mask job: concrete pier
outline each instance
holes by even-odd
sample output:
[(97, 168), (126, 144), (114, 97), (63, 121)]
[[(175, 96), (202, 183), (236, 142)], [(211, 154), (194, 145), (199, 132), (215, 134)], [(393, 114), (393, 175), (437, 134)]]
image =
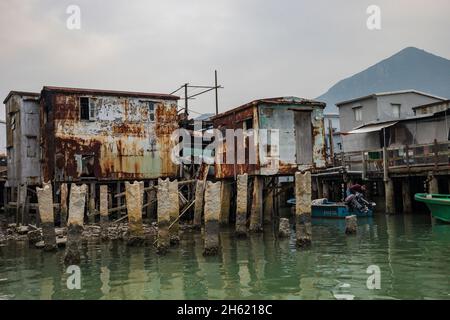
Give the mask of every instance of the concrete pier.
[(108, 186), (106, 185), (101, 185), (100, 188), (100, 209), (99, 207), (100, 215), (101, 237), (104, 240), (108, 239), (109, 215), (108, 217)]
[(91, 183), (89, 189), (89, 211), (88, 219), (90, 224), (91, 224), (95, 223), (96, 207), (96, 185), (95, 183)]
[(406, 213), (411, 213), (412, 211), (412, 197), (411, 192), (410, 183), (408, 178), (404, 178), (402, 181), (402, 194), (403, 208), (403, 212)]
[(295, 175), (295, 186), (296, 208), (296, 242), (297, 246), (302, 247), (310, 245), (312, 240), (311, 212), (311, 172), (302, 173), (298, 172)]
[(236, 197), (237, 201), (236, 200), (237, 205), (236, 210), (236, 226), (235, 228), (237, 236), (244, 237), (247, 235), (247, 217), (248, 181), (248, 174), (237, 175), (237, 193)]
[(263, 177), (259, 176), (255, 176), (254, 179), (253, 185), (252, 202), (251, 206), (250, 227), (250, 232), (262, 232), (262, 225), (263, 203), (263, 187), (264, 181)]
[(39, 213), (42, 229), (44, 245), (44, 251), (50, 251), (57, 249), (56, 238), (54, 222), (53, 194), (52, 186), (51, 183), (43, 183), (43, 188), (36, 187), (36, 190), (38, 199)]
[(357, 217), (356, 215), (353, 215), (345, 217), (346, 228), (345, 231), (346, 234), (356, 234), (357, 232)]
[(394, 214), (395, 212), (395, 206), (394, 189), (394, 185), (392, 179), (388, 179), (384, 181), (385, 185), (385, 197), (386, 205), (385, 210), (387, 214)]
[(66, 265), (71, 265), (80, 263), (81, 258), (80, 255), (81, 238), (83, 230), (83, 224), (86, 200), (87, 189), (87, 185), (78, 186), (72, 183), (70, 192), (69, 215), (68, 224), (66, 249), (65, 254), (64, 261)]
[(142, 198), (143, 194), (143, 182), (139, 182), (135, 181), (134, 183), (125, 182), (126, 194), (126, 203), (128, 215), (128, 239), (127, 241), (128, 245), (139, 245), (143, 244), (144, 240), (144, 234), (142, 218), (142, 206), (143, 202)]
[(67, 226), (68, 212), (68, 206), (67, 202), (68, 198), (68, 187), (66, 183), (62, 183), (60, 187), (60, 217), (61, 227), (65, 227)]
[(195, 228), (197, 229), (201, 229), (203, 211), (204, 199), (204, 184), (203, 180), (197, 180), (196, 182), (195, 193), (194, 214), (194, 219), (193, 223)]
[(219, 218), (221, 209), (220, 206), (220, 202), (221, 182), (214, 183), (209, 181), (206, 183), (205, 200), (205, 222), (204, 245), (204, 250), (203, 255), (207, 256), (210, 255), (216, 255), (219, 250)]
[(231, 204), (231, 190), (232, 186), (229, 182), (225, 181), (222, 182), (221, 191), (221, 209), (219, 221), (220, 225), (228, 225), (229, 221), (230, 212)]

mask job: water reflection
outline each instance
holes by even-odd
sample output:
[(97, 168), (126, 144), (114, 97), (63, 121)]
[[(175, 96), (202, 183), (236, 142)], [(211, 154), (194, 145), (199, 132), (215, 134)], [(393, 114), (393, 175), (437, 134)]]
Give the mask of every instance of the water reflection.
[[(235, 239), (233, 228), (223, 228), (219, 236), (222, 248), (217, 256), (204, 258), (202, 235), (197, 232), (189, 232), (183, 235), (179, 245), (171, 249), (167, 256), (158, 256), (153, 247), (128, 247), (122, 242), (85, 242), (82, 246), (82, 286), (81, 290), (69, 290), (66, 285), (68, 275), (63, 262), (63, 251), (48, 253), (31, 248), (25, 243), (13, 243), (0, 247), (0, 298), (5, 299), (273, 299), (320, 299), (353, 298), (357, 299), (450, 298), (450, 225), (437, 223), (427, 215), (409, 215), (389, 216), (379, 214), (372, 218), (358, 220), (358, 233), (353, 236), (345, 236), (345, 222), (341, 220), (313, 220), (313, 245), (309, 248), (297, 249), (293, 232), (290, 239), (278, 239), (271, 226), (266, 226), (263, 234), (251, 234), (247, 239)], [(381, 270), (381, 290), (369, 290), (366, 285), (368, 275), (366, 271), (369, 265), (378, 265)]]

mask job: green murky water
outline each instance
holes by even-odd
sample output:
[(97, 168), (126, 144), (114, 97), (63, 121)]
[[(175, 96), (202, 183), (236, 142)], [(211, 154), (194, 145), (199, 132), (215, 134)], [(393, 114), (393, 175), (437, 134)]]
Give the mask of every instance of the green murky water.
[[(235, 239), (232, 230), (222, 230), (220, 237), (223, 251), (217, 257), (203, 257), (201, 236), (197, 233), (185, 234), (178, 248), (173, 248), (167, 256), (157, 256), (153, 248), (129, 248), (121, 242), (110, 243), (90, 242), (84, 244), (81, 268), (81, 290), (68, 290), (66, 283), (68, 275), (62, 263), (63, 251), (56, 253), (45, 253), (29, 247), (24, 243), (12, 243), (0, 247), (0, 298), (7, 299), (332, 299), (341, 298), (374, 299), (450, 299), (450, 225), (435, 223), (428, 215), (390, 216), (379, 215), (370, 219), (359, 219), (358, 236), (344, 236), (344, 221), (332, 220), (313, 220), (313, 246), (307, 250), (296, 250), (293, 239), (277, 240), (271, 230), (244, 240)], [(370, 275), (365, 272), (369, 265), (377, 265), (381, 272), (381, 289), (370, 290), (365, 283)]]

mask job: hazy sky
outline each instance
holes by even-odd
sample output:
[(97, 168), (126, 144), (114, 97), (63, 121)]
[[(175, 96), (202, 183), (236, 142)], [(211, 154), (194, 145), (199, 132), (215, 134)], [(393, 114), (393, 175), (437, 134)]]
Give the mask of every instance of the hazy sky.
[[(338, 81), (360, 71), (408, 46), (414, 46), (450, 59), (450, 1), (446, 0), (351, 0), (277, 1), (249, 0), (154, 1), (146, 0), (118, 1), (82, 0), (78, 1), (0, 0), (0, 95), (3, 99), (10, 90), (39, 91), (43, 85), (50, 85), (155, 92), (170, 92), (187, 81), (193, 84), (213, 84), (213, 70), (218, 69), (219, 81), (225, 88), (220, 91), (220, 110), (224, 111), (256, 98), (291, 95), (309, 98), (317, 97)], [(381, 30), (371, 31), (366, 28), (366, 9), (373, 3), (381, 8)], [(81, 30), (68, 30), (66, 8), (73, 3), (81, 8)], [(213, 94), (190, 102), (194, 110), (201, 112), (214, 112)], [(4, 117), (1, 107), (0, 118)]]

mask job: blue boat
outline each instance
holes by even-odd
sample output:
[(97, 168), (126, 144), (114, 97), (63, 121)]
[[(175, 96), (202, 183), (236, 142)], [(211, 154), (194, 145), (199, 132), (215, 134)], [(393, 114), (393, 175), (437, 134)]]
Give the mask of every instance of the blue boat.
[[(344, 203), (340, 202), (335, 202), (324, 200), (319, 204), (311, 204), (311, 216), (314, 218), (334, 218), (343, 219), (348, 216), (352, 215), (356, 215), (358, 217), (373, 217), (373, 211), (370, 207), (367, 212), (364, 212), (350, 208)], [(295, 206), (295, 198), (289, 200), (286, 202)]]

